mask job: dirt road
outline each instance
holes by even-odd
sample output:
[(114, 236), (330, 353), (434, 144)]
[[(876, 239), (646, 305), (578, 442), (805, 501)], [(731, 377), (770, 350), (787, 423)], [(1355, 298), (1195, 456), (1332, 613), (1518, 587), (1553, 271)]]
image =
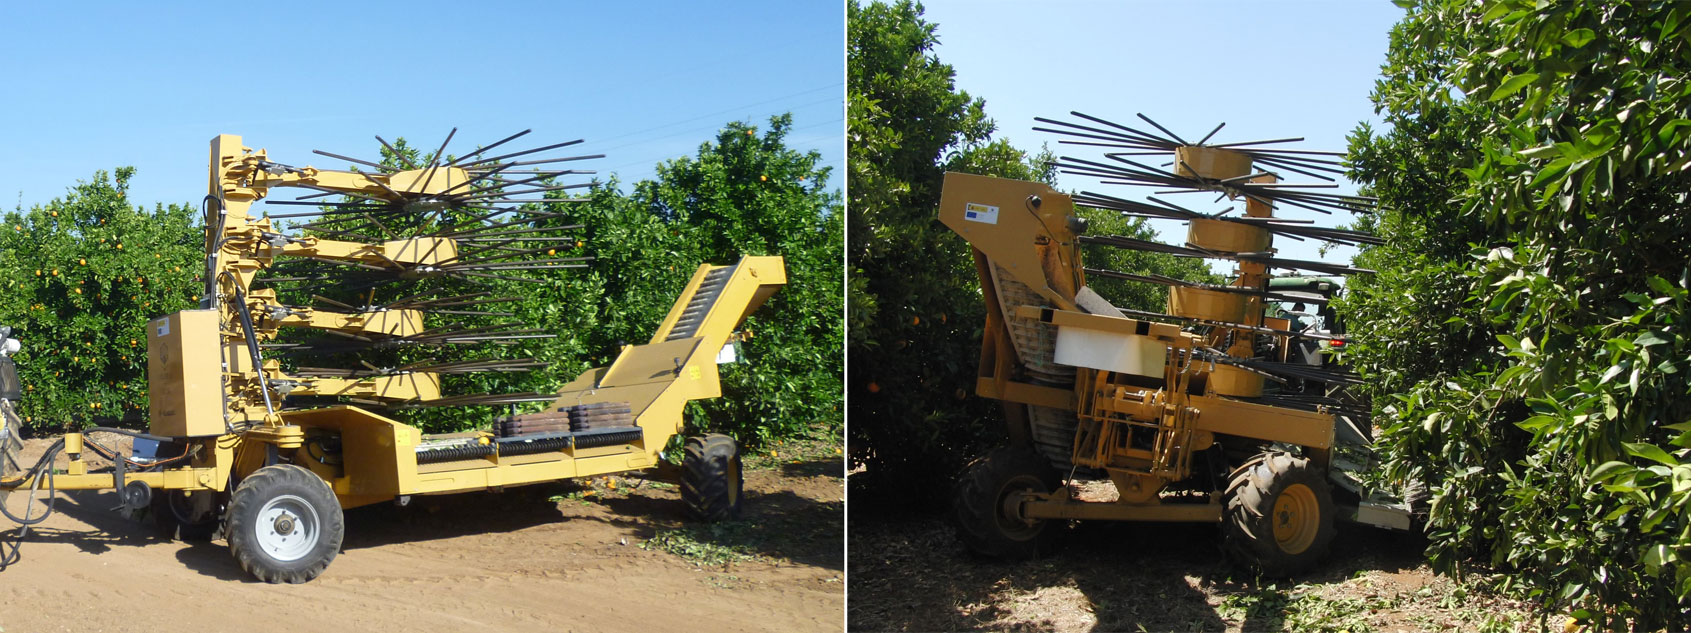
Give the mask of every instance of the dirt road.
[[(61, 493), (57, 515), (31, 532), (20, 562), (0, 573), (0, 631), (358, 631), (424, 633), (439, 631), (837, 631), (843, 625), (842, 468), (835, 457), (748, 463), (745, 518), (711, 527), (689, 522), (670, 484), (633, 479), (613, 479), (616, 487), (551, 484), (487, 493), (417, 498), (409, 507), (373, 506), (348, 510), (345, 547), (322, 577), (303, 585), (271, 585), (255, 582), (239, 568), (222, 540), (198, 544), (160, 541), (148, 526), (116, 515), (112, 493)], [(7, 505), (17, 514), (23, 503), (15, 494)]]
[(1463, 586), (1425, 566), (1420, 540), (1363, 526), (1341, 525), (1330, 556), (1320, 568), (1291, 580), (1261, 581), (1222, 562), (1216, 525), (1079, 522), (1068, 529), (1057, 552), (1035, 560), (998, 563), (973, 555), (955, 539), (949, 516), (910, 508), (886, 509), (857, 502), (851, 511), (849, 626), (850, 631), (1039, 631), (1071, 633), (1133, 631), (1269, 632), (1274, 631), (1559, 631), (1563, 618), (1531, 615), (1527, 605), (1500, 597), (1490, 590)]

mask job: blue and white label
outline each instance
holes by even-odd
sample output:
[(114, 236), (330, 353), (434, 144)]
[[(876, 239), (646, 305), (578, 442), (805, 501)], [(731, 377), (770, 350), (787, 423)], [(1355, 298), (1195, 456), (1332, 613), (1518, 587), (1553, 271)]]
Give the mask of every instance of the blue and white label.
[(966, 220), (990, 224), (996, 224), (997, 222), (999, 208), (995, 206), (973, 203), (966, 204), (965, 217)]

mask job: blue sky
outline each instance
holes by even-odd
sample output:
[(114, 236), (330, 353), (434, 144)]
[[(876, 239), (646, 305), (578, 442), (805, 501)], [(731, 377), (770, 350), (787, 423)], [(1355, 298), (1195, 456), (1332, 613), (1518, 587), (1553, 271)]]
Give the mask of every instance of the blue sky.
[(138, 203), (198, 201), (205, 193), (209, 140), (219, 133), (237, 134), (281, 163), (342, 169), (348, 164), (309, 153), (313, 148), (366, 159), (376, 155), (375, 134), (434, 149), (453, 126), (460, 129), (448, 151), (462, 153), (527, 128), (534, 130), (517, 149), (582, 138), (574, 153), (609, 156), (573, 166), (617, 173), (624, 184), (652, 176), (656, 162), (693, 153), (729, 120), (765, 125), (770, 115), (793, 112), (792, 147), (817, 150), (834, 170), (830, 188), (843, 188), (843, 5), (833, 0), (719, 2), (371, 2), (254, 4), (119, 2), (72, 3), (16, 2), (0, 4), (0, 209), (45, 203), (95, 172), (125, 165), (138, 167), (129, 198)]
[[(1099, 153), (1088, 147), (1057, 145), (1057, 136), (1032, 130), (1034, 116), (1068, 120), (1071, 110), (1150, 130), (1135, 114), (1141, 112), (1187, 140), (1199, 139), (1222, 121), (1228, 124), (1211, 143), (1297, 137), (1307, 140), (1281, 147), (1344, 151), (1346, 134), (1361, 121), (1380, 122), (1368, 98), (1386, 54), (1388, 31), (1404, 13), (1384, 0), (1277, 2), (973, 2), (936, 0), (924, 3), (926, 20), (939, 23), (937, 55), (957, 70), (957, 87), (986, 100), (989, 113), (1016, 146), (1033, 152), (1046, 143), (1059, 154), (1091, 159)], [(1151, 189), (1100, 185), (1080, 176), (1060, 176), (1060, 188), (1143, 198)], [(1280, 239), (1276, 245), (1288, 256), (1315, 259), (1317, 246)], [(1319, 225), (1344, 224), (1348, 218), (1278, 209), (1277, 216), (1316, 220)], [(1182, 222), (1156, 220), (1161, 239), (1172, 243), (1185, 240)], [(1210, 203), (1215, 197), (1188, 196), (1198, 202), (1187, 206), (1215, 211), (1227, 205)], [(1326, 259), (1343, 262), (1348, 253), (1336, 249)], [(1355, 193), (1356, 186), (1346, 182), (1339, 193)], [(1298, 176), (1290, 182), (1320, 182)]]

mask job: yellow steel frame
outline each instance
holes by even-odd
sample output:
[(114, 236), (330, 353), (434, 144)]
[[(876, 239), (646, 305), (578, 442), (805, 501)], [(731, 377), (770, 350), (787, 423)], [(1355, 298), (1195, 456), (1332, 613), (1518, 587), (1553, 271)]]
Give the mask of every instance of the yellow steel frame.
[[(1089, 313), (1074, 298), (1084, 283), (1078, 242), (1069, 218), (1074, 212), (1073, 199), (1042, 184), (947, 172), (937, 218), (971, 244), (988, 309), (976, 393), (1008, 403), (1075, 410), (1080, 418), (1072, 461), (1081, 466), (1105, 469), (1120, 492), (1119, 505), (1137, 509), (1081, 509), (1082, 503), (1063, 498), (1039, 497), (1023, 502), (1022, 516), (1037, 518), (1102, 518), (1136, 520), (1217, 520), (1220, 505), (1192, 505), (1173, 510), (1151, 510), (1165, 484), (1191, 476), (1191, 453), (1209, 447), (1219, 435), (1292, 443), (1324, 454), (1333, 441), (1334, 416), (1325, 412), (1287, 409), (1232, 399), (1261, 393), (1262, 377), (1237, 367), (1192, 361), (1191, 348), (1207, 345), (1241, 358), (1250, 356), (1252, 337), (1221, 327), (1205, 338), (1183, 332), (1176, 326)], [(1011, 318), (1030, 319), (1052, 326), (1153, 341), (1167, 353), (1160, 385), (1119, 370), (1081, 366), (1072, 389), (1026, 382), (1005, 322)], [(1262, 302), (1258, 297), (1206, 289), (1176, 287), (1171, 290), (1171, 314), (1251, 325), (1263, 325)], [(1271, 235), (1264, 229), (1206, 218), (1190, 225), (1189, 240), (1208, 250), (1231, 253), (1267, 250)], [(1227, 149), (1184, 147), (1177, 150), (1176, 169), (1214, 179), (1249, 175), (1250, 157)], [(1005, 307), (994, 297), (994, 265), (1044, 298), (1049, 305)], [(1242, 260), (1236, 285), (1261, 290), (1269, 275), (1265, 266)], [(1024, 407), (1004, 407), (1013, 439), (1028, 439)], [(1250, 200), (1247, 214), (1267, 218), (1270, 208)]]
[[(166, 430), (190, 452), (186, 465), (155, 472), (128, 473), (125, 479), (172, 491), (221, 491), (265, 464), (272, 454), (286, 455), (326, 479), (345, 508), (416, 494), (437, 494), (487, 489), (655, 467), (668, 440), (683, 429), (683, 406), (689, 401), (720, 396), (717, 355), (745, 319), (787, 282), (783, 258), (750, 256), (731, 266), (700, 266), (649, 343), (625, 346), (610, 367), (591, 369), (560, 389), (552, 408), (599, 402), (629, 402), (642, 439), (628, 444), (596, 447), (567, 447), (555, 452), (419, 464), (414, 452), (424, 439), (419, 429), (356, 407), (340, 406), (308, 410), (268, 411), (260, 395), (262, 380), (288, 381), (297, 393), (408, 400), (438, 397), (438, 375), (428, 372), (366, 378), (288, 377), (270, 359), (257, 368), (246, 351), (247, 336), (238, 325), (235, 296), (240, 294), (254, 315), (284, 314), (256, 324), (255, 338), (270, 339), (281, 325), (400, 336), (421, 331), (420, 313), (406, 310), (347, 314), (316, 310), (282, 310), (271, 290), (248, 291), (255, 274), (281, 255), (378, 264), (390, 262), (430, 264), (455, 258), (453, 241), (431, 238), (363, 244), (308, 238), (280, 238), (268, 219), (249, 216), (249, 207), (274, 187), (303, 186), (386, 200), (455, 190), (470, 176), (462, 169), (415, 170), (386, 176), (305, 168), (294, 171), (266, 170), (266, 154), (242, 146), (240, 137), (225, 134), (213, 139), (209, 198), (219, 201), (207, 217), (208, 274), (225, 281), (208, 285), (218, 295), (216, 328), (182, 326), (208, 320), (187, 311), (150, 322), (150, 392), (156, 407), (205, 399), (204, 382), (218, 372), (225, 402), (214, 425), (183, 423)], [(115, 484), (111, 473), (90, 473), (81, 455), (81, 434), (66, 434), (69, 467), (53, 481), (60, 489), (107, 489)], [(317, 457), (306, 438), (314, 433), (335, 433), (344, 447), (339, 464)], [(688, 312), (696, 323), (686, 337), (671, 337)], [(475, 442), (497, 439), (483, 432), (470, 434)], [(716, 291), (698, 293), (714, 278)]]

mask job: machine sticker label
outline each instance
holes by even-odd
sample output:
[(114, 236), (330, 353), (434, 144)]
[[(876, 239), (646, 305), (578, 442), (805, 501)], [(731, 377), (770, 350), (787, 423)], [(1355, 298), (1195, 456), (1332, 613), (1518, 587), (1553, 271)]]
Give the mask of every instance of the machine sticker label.
[(157, 328), (156, 336), (161, 337), (168, 335), (170, 331), (169, 326), (169, 320), (161, 320)]
[(701, 377), (701, 369), (697, 366), (693, 365), (688, 368), (688, 372), (691, 380), (699, 380)]
[(966, 204), (965, 219), (972, 221), (990, 224), (996, 224), (997, 222), (999, 208), (995, 206), (975, 203)]

